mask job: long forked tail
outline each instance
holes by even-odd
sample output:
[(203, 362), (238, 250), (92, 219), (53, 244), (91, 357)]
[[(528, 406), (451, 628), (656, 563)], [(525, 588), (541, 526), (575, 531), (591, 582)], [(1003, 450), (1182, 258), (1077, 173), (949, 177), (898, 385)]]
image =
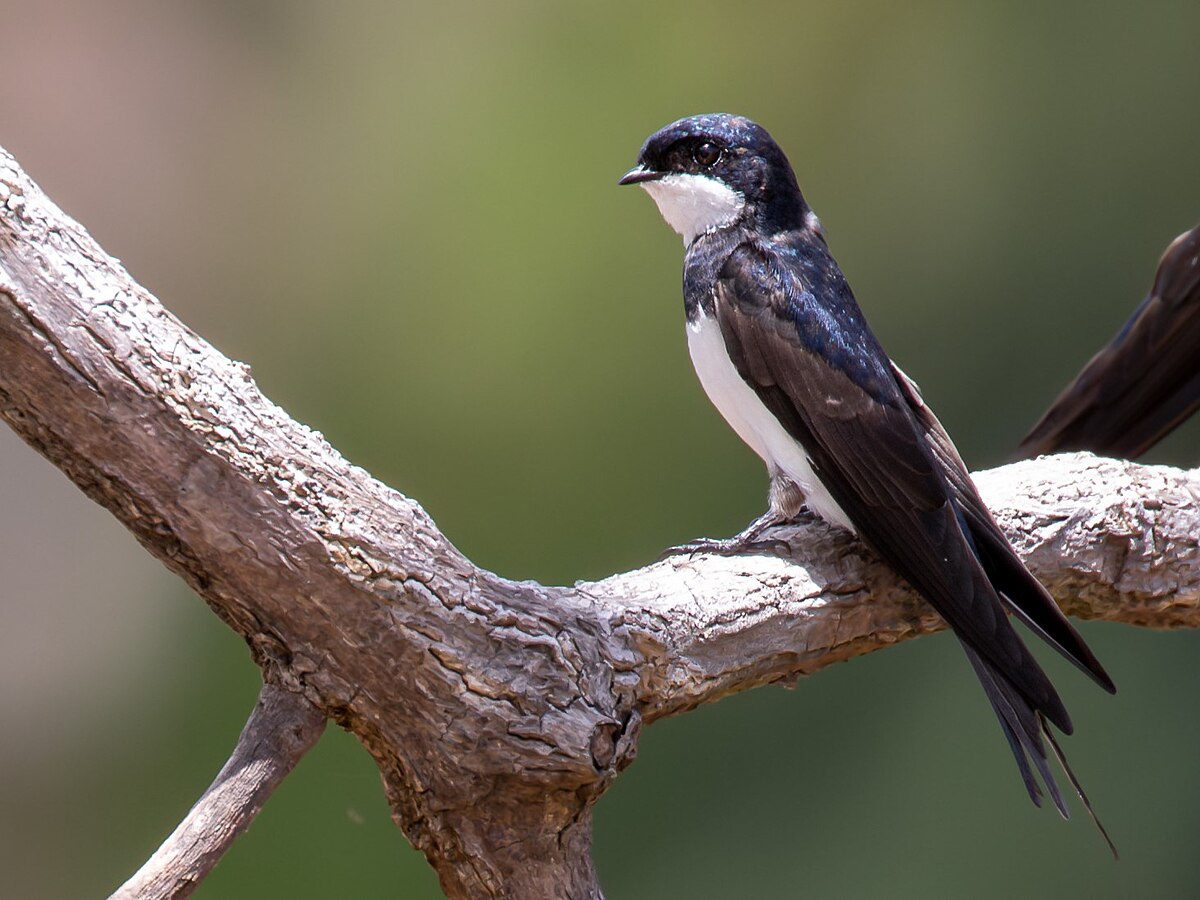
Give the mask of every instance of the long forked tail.
[(1044, 716), (1030, 705), (1029, 701), (990, 664), (964, 643), (963, 647), (997, 716), (1016, 761), (1029, 796), (1036, 806), (1041, 806), (1043, 794), (1030, 762), (1037, 771), (1056, 808), (1066, 820), (1070, 814), (1048, 760), (1046, 749), (1048, 743), (1060, 766), (1114, 857), (1118, 858), (1117, 849), (1095, 812), (1079, 781), (1071, 769)]

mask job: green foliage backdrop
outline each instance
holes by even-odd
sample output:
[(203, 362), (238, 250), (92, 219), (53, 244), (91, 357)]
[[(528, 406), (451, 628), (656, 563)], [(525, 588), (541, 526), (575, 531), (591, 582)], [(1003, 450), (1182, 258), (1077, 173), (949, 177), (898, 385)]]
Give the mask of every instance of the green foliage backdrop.
[[(60, 204), (189, 324), (252, 369), (267, 393), (365, 468), (419, 500), (470, 557), (509, 576), (564, 583), (638, 565), (690, 536), (731, 534), (764, 507), (764, 473), (702, 397), (685, 355), (679, 280), (681, 248), (642, 193), (614, 186), (649, 131), (686, 113), (732, 110), (761, 120), (784, 145), (876, 332), (923, 389), (974, 468), (1000, 464), (1038, 412), (1136, 304), (1168, 239), (1200, 220), (1199, 4), (1058, 3), (480, 2), (421, 3), (75, 2), (2, 4), (0, 139)], [(933, 637), (821, 673), (790, 691), (763, 689), (648, 729), (639, 759), (597, 807), (597, 864), (611, 898), (840, 897), (1184, 897), (1200, 891), (1200, 727), (1195, 716), (1200, 637), (1085, 624), (1084, 632), (1121, 686), (1113, 699), (1050, 659), (1078, 727), (1066, 748), (1124, 855), (1115, 865), (1088, 824), (1030, 808), (992, 716), (952, 640)], [(102, 897), (152, 850), (218, 769), (256, 695), (256, 672), (239, 640), (44, 461), (4, 432), (0, 455), (0, 896), (29, 898)], [(390, 822), (371, 761), (335, 729), (302, 764), (198, 897), (437, 897), (436, 879)], [(1192, 427), (1157, 452), (1158, 461), (1194, 464), (1200, 431)]]

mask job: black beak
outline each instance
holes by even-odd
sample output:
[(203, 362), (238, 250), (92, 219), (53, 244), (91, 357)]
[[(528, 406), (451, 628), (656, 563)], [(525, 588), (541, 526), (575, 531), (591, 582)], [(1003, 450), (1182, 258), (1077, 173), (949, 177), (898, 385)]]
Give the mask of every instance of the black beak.
[(619, 179), (618, 185), (626, 185), (642, 183), (658, 179), (665, 174), (648, 168), (643, 165), (639, 165), (629, 171)]

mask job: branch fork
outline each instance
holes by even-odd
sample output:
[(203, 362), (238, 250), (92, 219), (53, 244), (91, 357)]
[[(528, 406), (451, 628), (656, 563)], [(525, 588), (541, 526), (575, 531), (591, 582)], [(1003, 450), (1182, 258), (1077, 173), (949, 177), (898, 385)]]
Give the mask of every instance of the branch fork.
[[(244, 365), (228, 360), (171, 315), (0, 152), (0, 417), (118, 519), (244, 639), (264, 673), (263, 695), (229, 763), (177, 832), (115, 897), (173, 897), (187, 894), (331, 719), (354, 734), (378, 764), (396, 822), (429, 860), (449, 897), (601, 897), (590, 855), (592, 805), (634, 756), (642, 725), (762, 684), (784, 681), (943, 627), (936, 615), (852, 536), (812, 520), (775, 530), (791, 554), (678, 557), (573, 588), (514, 582), (477, 567), (451, 545), (420, 506), (341, 458), (320, 435), (291, 419), (261, 394)], [(1200, 477), (1197, 472), (1141, 466), (1078, 454), (1029, 461), (978, 475), (981, 493), (1030, 567), (1070, 614), (1163, 629), (1200, 625)]]

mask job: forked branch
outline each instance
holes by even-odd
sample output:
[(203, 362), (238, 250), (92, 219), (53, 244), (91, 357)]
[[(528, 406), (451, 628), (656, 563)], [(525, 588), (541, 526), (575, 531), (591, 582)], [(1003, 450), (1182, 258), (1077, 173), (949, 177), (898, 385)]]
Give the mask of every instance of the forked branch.
[[(268, 682), (281, 685), (356, 735), (380, 767), (396, 821), (435, 868), (452, 897), (599, 897), (590, 857), (591, 805), (635, 754), (640, 725), (757, 685), (791, 678), (941, 627), (935, 615), (852, 537), (812, 521), (782, 530), (791, 556), (677, 558), (572, 589), (513, 582), (475, 566), (448, 542), (420, 506), (347, 463), (317, 434), (291, 419), (262, 395), (243, 365), (230, 361), (180, 323), (41, 193), (6, 154), (0, 158), (0, 417), (122, 522), (248, 643)], [(1198, 474), (1074, 455), (1024, 463), (980, 475), (981, 491), (1031, 567), (1072, 614), (1162, 628), (1200, 625)]]

